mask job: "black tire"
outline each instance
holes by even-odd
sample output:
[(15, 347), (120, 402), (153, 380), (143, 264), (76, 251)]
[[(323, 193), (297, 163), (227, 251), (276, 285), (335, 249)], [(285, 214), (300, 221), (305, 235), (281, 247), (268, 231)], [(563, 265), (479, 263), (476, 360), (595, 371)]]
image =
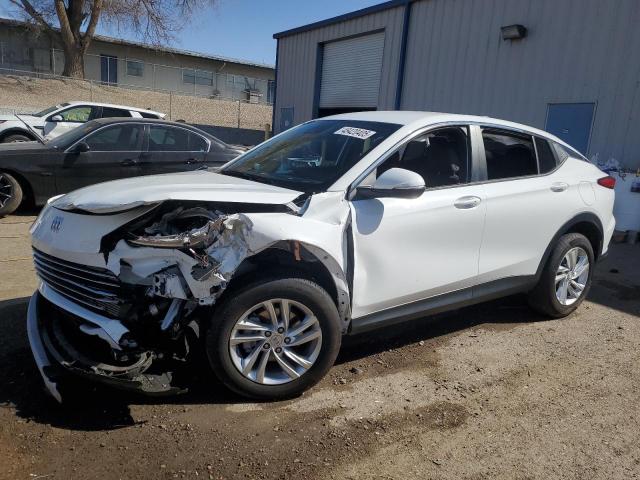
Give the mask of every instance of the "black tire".
[(33, 139), (25, 135), (21, 134), (11, 134), (4, 138), (2, 142), (3, 143), (28, 142), (33, 141)]
[[(584, 235), (577, 233), (570, 233), (562, 236), (557, 243), (546, 263), (538, 283), (534, 289), (530, 292), (528, 300), (530, 307), (540, 313), (553, 318), (564, 318), (577, 309), (588, 294), (591, 285), (594, 266), (594, 257), (593, 248), (590, 242)], [(556, 295), (556, 273), (567, 252), (574, 247), (580, 247), (587, 253), (589, 264), (589, 272), (585, 287), (578, 299), (570, 305), (562, 305)]]
[(12, 175), (0, 171), (0, 217), (8, 215), (14, 212), (20, 205), (23, 199), (23, 192), (20, 184)]
[[(314, 385), (324, 376), (334, 363), (341, 345), (341, 332), (339, 315), (335, 304), (327, 292), (315, 283), (306, 279), (288, 276), (284, 278), (274, 278), (256, 282), (233, 292), (229, 292), (216, 309), (206, 333), (206, 350), (210, 365), (216, 375), (228, 388), (245, 397), (262, 400), (278, 400), (297, 396)], [(298, 378), (287, 383), (276, 385), (267, 385), (258, 383), (246, 377), (236, 368), (231, 357), (229, 341), (233, 328), (242, 315), (254, 306), (262, 302), (279, 298), (290, 299), (308, 307), (318, 320), (322, 336), (320, 351), (313, 365)]]

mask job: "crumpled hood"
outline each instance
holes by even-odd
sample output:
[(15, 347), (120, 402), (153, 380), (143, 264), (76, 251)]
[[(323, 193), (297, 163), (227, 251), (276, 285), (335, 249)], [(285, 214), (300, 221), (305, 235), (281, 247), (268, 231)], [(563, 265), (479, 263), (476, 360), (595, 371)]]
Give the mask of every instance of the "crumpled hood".
[(280, 205), (289, 203), (303, 193), (296, 191), (202, 170), (188, 172), (136, 177), (102, 183), (74, 191), (54, 201), (51, 205), (62, 210), (72, 210), (76, 209), (96, 213), (111, 213), (130, 209), (138, 206), (158, 203), (169, 200), (175, 200), (264, 204)]

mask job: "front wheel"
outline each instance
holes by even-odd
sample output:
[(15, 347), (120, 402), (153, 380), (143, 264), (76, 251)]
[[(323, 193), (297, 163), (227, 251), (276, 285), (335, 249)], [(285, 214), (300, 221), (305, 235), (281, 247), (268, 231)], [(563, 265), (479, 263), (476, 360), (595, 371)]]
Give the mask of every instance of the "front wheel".
[(314, 282), (301, 278), (281, 278), (255, 283), (235, 292), (231, 292), (216, 310), (206, 335), (207, 353), (211, 367), (222, 382), (235, 392), (250, 398), (275, 400), (296, 396), (317, 383), (333, 365), (341, 344), (340, 321), (336, 306), (327, 292)]
[(529, 295), (529, 304), (534, 310), (554, 318), (559, 318), (567, 316), (577, 308), (587, 295), (591, 285), (594, 261), (594, 255), (591, 243), (584, 235), (577, 233), (571, 233), (562, 236), (553, 250), (545, 266), (538, 284)]
[(0, 171), (0, 217), (8, 215), (14, 212), (21, 204), (23, 197), (23, 192), (19, 182), (10, 174)]

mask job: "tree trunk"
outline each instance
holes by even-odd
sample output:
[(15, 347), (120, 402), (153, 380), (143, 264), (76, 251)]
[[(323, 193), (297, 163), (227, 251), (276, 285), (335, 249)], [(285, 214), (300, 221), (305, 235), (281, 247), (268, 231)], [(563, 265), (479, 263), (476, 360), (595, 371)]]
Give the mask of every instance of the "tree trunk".
[(71, 48), (65, 48), (64, 51), (65, 60), (62, 75), (68, 77), (84, 79), (85, 74), (84, 71), (84, 53), (82, 48)]

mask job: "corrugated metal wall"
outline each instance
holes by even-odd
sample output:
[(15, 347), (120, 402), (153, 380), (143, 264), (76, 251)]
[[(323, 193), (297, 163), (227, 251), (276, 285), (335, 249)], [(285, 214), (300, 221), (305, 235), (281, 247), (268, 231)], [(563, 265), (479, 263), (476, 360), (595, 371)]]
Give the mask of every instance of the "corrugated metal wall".
[[(596, 102), (596, 110), (589, 155), (599, 154), (601, 160), (613, 157), (632, 168), (640, 168), (640, 0), (422, 0), (413, 3), (412, 7), (402, 100), (402, 109), (432, 110), (495, 116), (544, 128), (548, 103)], [(310, 119), (313, 105), (317, 46), (321, 42), (381, 28), (386, 31), (383, 75), (380, 88), (379, 109), (393, 109), (402, 30), (403, 6), (282, 38), (279, 42), (276, 130), (279, 123), (279, 108), (295, 107), (295, 124)], [(521, 23), (530, 30), (526, 39), (512, 42), (502, 40), (500, 26)]]
[(274, 126), (277, 133), (280, 122), (280, 108), (294, 108), (294, 123), (297, 124), (312, 118), (316, 73), (318, 44), (346, 37), (384, 29), (385, 33), (385, 42), (383, 60), (383, 68), (380, 84), (379, 108), (388, 109), (393, 108), (395, 93), (404, 8), (394, 8), (385, 11), (357, 18), (310, 31), (282, 38), (278, 40), (277, 91)]
[[(601, 160), (613, 157), (633, 168), (640, 168), (640, 27), (640, 2), (636, 0), (424, 0), (413, 4), (412, 8), (402, 101), (402, 109), (432, 110), (495, 116), (544, 128), (548, 103), (596, 102), (596, 111), (589, 152), (589, 156), (599, 153)], [(502, 40), (499, 27), (516, 23), (525, 25), (529, 30), (527, 39), (512, 42)]]

